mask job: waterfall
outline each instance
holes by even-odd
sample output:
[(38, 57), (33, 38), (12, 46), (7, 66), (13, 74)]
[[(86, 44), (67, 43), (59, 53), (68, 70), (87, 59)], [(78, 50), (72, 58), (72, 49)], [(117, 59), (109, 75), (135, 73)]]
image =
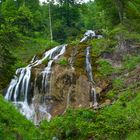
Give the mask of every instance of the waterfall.
[(47, 55), (48, 56), (50, 61), (49, 60), (47, 67), (39, 74), (42, 75), (42, 93), (44, 90), (45, 93), (48, 92), (50, 85), (49, 87), (49, 82), (52, 82), (50, 80), (52, 71), (51, 70), (53, 62), (54, 61), (58, 59), (60, 55), (61, 57), (62, 53), (63, 55), (65, 51), (65, 46), (59, 46), (59, 48), (55, 48), (49, 51), (49, 54), (48, 51), (45, 55), (45, 59)]
[(37, 66), (38, 65), (42, 64), (43, 61), (47, 59), (48, 61), (48, 66), (39, 74), (42, 75), (42, 90), (45, 93), (49, 94), (50, 91), (48, 91), (50, 87), (50, 81), (52, 70), (52, 65), (54, 61), (58, 59), (61, 55), (63, 55), (66, 49), (66, 45), (62, 45), (51, 49), (52, 50), (47, 51), (44, 53), (42, 58), (40, 59), (36, 59), (36, 56), (33, 57), (29, 65), (24, 68), (21, 68), (17, 69), (14, 77), (11, 81), (7, 90), (5, 97), (5, 99), (13, 102), (18, 109), (19, 107), (20, 112), (27, 117), (27, 119), (33, 120), (32, 121), (36, 124), (38, 124), (40, 120), (39, 121), (37, 117), (39, 112), (42, 118), (47, 118), (48, 120), (52, 117), (51, 116), (46, 108), (45, 102), (43, 102), (36, 108), (35, 104), (33, 103), (34, 98), (33, 96), (32, 101), (30, 104), (29, 102), (30, 90), (30, 86), (31, 72), (32, 68)]
[(94, 82), (92, 73), (92, 69), (90, 57), (90, 47), (87, 47), (86, 50), (86, 70), (88, 78), (88, 80), (90, 81), (91, 89), (90, 93), (91, 92), (90, 94), (92, 94), (91, 98), (94, 98), (92, 99), (94, 103), (93, 106), (95, 108), (97, 108), (98, 104), (97, 101), (97, 97), (96, 90), (94, 86), (95, 83)]
[(81, 40), (80, 42), (84, 42), (91, 38), (97, 37), (96, 36), (95, 31), (89, 30), (87, 30), (84, 35), (84, 36)]
[(92, 72), (92, 68), (90, 60), (90, 47), (87, 47), (86, 50), (86, 69), (89, 81), (93, 83), (94, 83), (93, 78)]
[[(37, 125), (38, 125), (41, 120), (46, 119), (50, 120), (51, 118), (51, 114), (50, 114), (53, 103), (52, 103), (54, 100), (51, 92), (53, 84), (53, 70), (52, 68), (54, 63), (59, 57), (65, 53), (67, 45), (61, 45), (53, 48), (45, 52), (44, 53), (40, 59), (39, 57), (35, 55), (31, 60), (29, 64), (25, 67), (17, 69), (14, 76), (9, 85), (7, 89), (7, 91), (5, 95), (5, 99), (12, 102), (20, 111), (23, 115), (25, 115), (28, 119), (32, 121)], [(91, 62), (90, 61), (90, 47), (86, 47), (86, 70), (89, 82), (90, 82), (91, 88), (91, 93), (93, 94), (92, 98), (93, 97), (92, 101), (94, 102), (93, 107), (96, 108), (98, 104), (97, 102), (96, 95), (95, 84), (93, 79)], [(74, 86), (72, 83), (74, 76), (75, 69), (74, 67), (74, 63), (78, 50), (76, 46), (73, 51), (69, 60), (70, 68), (70, 72), (71, 80), (70, 85), (67, 96), (67, 103), (66, 108), (69, 107), (70, 101), (70, 97)], [(88, 39), (97, 37), (101, 39), (101, 36), (97, 36), (94, 31), (90, 30), (88, 30), (84, 35), (80, 42), (86, 42)], [(44, 66), (42, 71), (38, 66), (41, 64), (44, 64), (45, 61), (48, 64)], [(35, 78), (32, 73), (34, 73), (35, 71)], [(34, 78), (34, 82), (32, 79)]]

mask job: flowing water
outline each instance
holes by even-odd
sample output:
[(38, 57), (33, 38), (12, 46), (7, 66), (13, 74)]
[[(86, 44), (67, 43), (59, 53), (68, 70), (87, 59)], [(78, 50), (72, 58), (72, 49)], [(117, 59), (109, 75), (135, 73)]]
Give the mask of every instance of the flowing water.
[[(43, 55), (41, 59), (40, 59), (35, 55), (30, 62), (26, 67), (17, 69), (15, 74), (8, 87), (7, 91), (5, 95), (5, 99), (13, 102), (15, 106), (19, 109), (22, 114), (26, 116), (29, 120), (33, 121), (37, 126), (41, 120), (46, 119), (50, 120), (51, 118), (50, 110), (51, 106), (51, 95), (52, 75), (53, 71), (52, 70), (53, 62), (57, 60), (62, 55), (65, 53), (67, 45), (61, 45), (46, 51)], [(92, 68), (90, 60), (90, 47), (86, 47), (86, 69), (89, 81), (93, 84), (92, 85), (91, 92), (94, 94), (93, 99), (94, 104), (93, 107), (97, 107), (98, 103), (97, 102), (96, 95), (96, 91), (94, 87), (94, 82), (92, 72)], [(36, 67), (37, 66), (43, 63), (44, 62), (48, 62), (47, 66), (37, 75), (35, 76), (34, 81), (31, 81), (32, 77), (32, 74), (31, 74)], [(88, 30), (84, 35), (80, 42), (84, 42), (91, 38), (92, 38), (96, 37), (95, 32), (91, 30)], [(73, 77), (72, 72), (73, 74), (74, 69), (73, 65), (75, 56), (77, 52), (77, 50), (75, 50), (75, 51), (71, 57), (70, 63), (71, 69), (71, 78)], [(73, 85), (70, 85), (70, 88), (68, 93), (67, 102), (67, 106), (69, 106), (69, 98), (72, 88)]]
[(58, 59), (64, 53), (66, 49), (66, 45), (60, 45), (62, 46), (58, 46), (50, 50), (45, 52), (42, 58), (43, 59), (36, 59), (36, 56), (34, 56), (29, 65), (24, 68), (20, 68), (16, 70), (16, 73), (14, 77), (11, 81), (7, 90), (7, 92), (5, 96), (5, 99), (13, 102), (18, 109), (19, 107), (20, 112), (24, 115), (29, 119), (31, 120), (36, 124), (38, 124), (40, 120), (44, 119), (42, 118), (48, 118), (46, 119), (50, 120), (51, 116), (49, 113), (47, 108), (45, 102), (41, 102), (41, 104), (39, 105), (37, 105), (33, 102), (34, 98), (34, 96), (31, 102), (29, 102), (30, 91), (31, 85), (30, 86), (31, 76), (31, 72), (32, 68), (43, 63), (46, 59), (48, 60), (48, 64), (40, 74), (41, 76), (42, 74), (42, 84), (41, 86), (42, 92), (49, 94), (51, 94), (49, 90), (51, 78), (52, 69), (52, 65), (54, 61)]
[(87, 30), (84, 35), (84, 36), (81, 40), (80, 42), (88, 41), (87, 40), (95, 37), (96, 36), (95, 31), (89, 30)]
[(86, 70), (88, 78), (89, 82), (90, 80), (91, 86), (91, 94), (93, 94), (92, 98), (94, 99), (92, 99), (94, 104), (93, 105), (94, 108), (97, 108), (98, 104), (97, 102), (97, 98), (96, 89), (94, 87), (95, 83), (93, 79), (92, 69), (90, 55), (90, 51), (91, 47), (87, 47), (86, 50)]

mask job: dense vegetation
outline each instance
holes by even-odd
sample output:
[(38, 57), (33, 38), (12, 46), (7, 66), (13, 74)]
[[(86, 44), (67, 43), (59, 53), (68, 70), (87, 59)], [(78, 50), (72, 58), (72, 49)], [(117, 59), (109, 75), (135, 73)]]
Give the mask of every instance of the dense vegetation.
[[(68, 43), (76, 39), (74, 38), (80, 39), (83, 33), (88, 29), (95, 30), (97, 34), (101, 34), (105, 37), (99, 40), (95, 39), (87, 43), (92, 46), (92, 57), (96, 59), (95, 65), (97, 66), (96, 71), (98, 71), (97, 76), (110, 81), (111, 87), (106, 91), (103, 98), (111, 100), (112, 104), (104, 106), (98, 110), (84, 109), (75, 110), (70, 109), (62, 116), (56, 117), (50, 122), (43, 121), (40, 127), (36, 128), (33, 124), (20, 115), (12, 105), (4, 101), (0, 95), (0, 139), (5, 140), (29, 140), (36, 139), (41, 140), (51, 139), (55, 140), (60, 139), (73, 140), (102, 139), (120, 139), (135, 140), (139, 139), (140, 133), (140, 121), (139, 117), (140, 113), (139, 106), (140, 108), (139, 77), (138, 73), (140, 58), (139, 54), (140, 38), (140, 0), (96, 0), (93, 2), (83, 3), (79, 3), (75, 0), (59, 0), (56, 5), (53, 0), (48, 3), (39, 4), (39, 0), (0, 0), (0, 61), (0, 90), (2, 91), (6, 87), (17, 67), (25, 66), (36, 53), (42, 53), (47, 48), (53, 47), (61, 43)], [(110, 56), (112, 63), (103, 57), (105, 53), (116, 57)], [(63, 58), (59, 63), (66, 66), (68, 62)], [(121, 63), (121, 67), (114, 66), (117, 62)], [(75, 40), (72, 44), (78, 43)]]
[(13, 64), (17, 64), (22, 66), (21, 61), (25, 63), (29, 58), (33, 57), (33, 53), (29, 54), (26, 59), (21, 59), (15, 50), (26, 50), (29, 45), (28, 50), (33, 50), (31, 46), (38, 46), (35, 52), (36, 53), (43, 50), (39, 47), (44, 45), (43, 49), (48, 46), (52, 46), (50, 42), (54, 42), (62, 43), (69, 42), (77, 37), (77, 38), (81, 38), (81, 33), (88, 29), (93, 29), (98, 33), (103, 34), (106, 40), (110, 39), (110, 47), (116, 43), (123, 44), (130, 43), (137, 43), (139, 40), (140, 27), (139, 26), (140, 19), (139, 4), (139, 0), (134, 0), (133, 2), (129, 0), (121, 1), (123, 0), (113, 0), (115, 1), (108, 0), (106, 1), (96, 0), (93, 2), (84, 3), (82, 4), (78, 3), (74, 0), (62, 0), (55, 4), (52, 0), (48, 3), (39, 4), (39, 0), (27, 1), (29, 0), (1, 0), (0, 3), (0, 55), (1, 59), (0, 70), (0, 78), (4, 82), (0, 83), (0, 87), (4, 88), (7, 84), (16, 67), (18, 66)]
[(39, 131), (35, 128), (33, 124), (25, 119), (15, 108), (12, 104), (5, 102), (2, 98), (2, 96), (0, 96), (0, 140), (12, 140), (17, 139), (19, 140), (23, 138), (27, 140), (27, 139), (34, 138), (38, 138), (38, 135)]

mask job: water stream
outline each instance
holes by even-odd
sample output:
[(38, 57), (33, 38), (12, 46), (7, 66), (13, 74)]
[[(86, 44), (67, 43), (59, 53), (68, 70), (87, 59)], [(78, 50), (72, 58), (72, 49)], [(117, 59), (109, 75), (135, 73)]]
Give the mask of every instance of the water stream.
[(95, 83), (93, 79), (92, 69), (90, 55), (90, 51), (91, 47), (87, 47), (86, 50), (86, 70), (89, 82), (90, 82), (91, 88), (91, 92), (90, 90), (91, 94), (90, 92), (91, 96), (92, 99), (93, 97), (92, 101), (93, 99), (93, 107), (96, 108), (97, 108), (98, 104), (97, 100), (97, 96), (95, 87)]
[[(29, 102), (30, 91), (31, 85), (30, 86), (31, 76), (31, 72), (32, 68), (43, 63), (46, 59), (48, 60), (48, 64), (40, 74), (41, 76), (42, 74), (42, 86), (41, 88), (44, 93), (50, 94), (49, 88), (50, 86), (50, 81), (52, 70), (52, 65), (54, 61), (58, 59), (61, 55), (63, 55), (66, 49), (66, 45), (60, 45), (62, 46), (58, 46), (44, 53), (42, 59), (36, 59), (36, 56), (33, 57), (29, 65), (24, 68), (21, 68), (17, 69), (14, 77), (11, 81), (7, 90), (5, 97), (5, 99), (13, 102), (18, 109), (19, 107), (20, 112), (27, 117), (27, 119), (33, 120), (32, 121), (36, 124), (38, 124), (40, 120), (41, 119), (46, 118), (49, 120), (51, 117), (46, 107), (45, 101), (44, 103), (43, 101), (40, 105), (36, 106), (37, 105), (33, 103), (35, 102)], [(38, 114), (40, 114), (40, 117), (38, 117)], [(31, 99), (34, 100), (34, 99), (35, 98)]]
[[(19, 109), (22, 114), (26, 116), (29, 120), (33, 121), (37, 126), (41, 120), (46, 119), (50, 120), (51, 119), (50, 108), (51, 95), (52, 73), (53, 73), (52, 68), (54, 61), (55, 61), (60, 58), (59, 57), (65, 53), (67, 45), (61, 45), (46, 51), (43, 55), (41, 59), (40, 59), (35, 55), (30, 62), (26, 67), (17, 69), (15, 74), (8, 87), (5, 95), (5, 99), (9, 101), (12, 101), (15, 106)], [(86, 70), (89, 82), (92, 83), (91, 91), (94, 95), (93, 96), (93, 103), (94, 101), (93, 107), (97, 107), (98, 103), (97, 103), (95, 86), (92, 73), (92, 68), (90, 60), (90, 47), (86, 47)], [(36, 68), (36, 66), (37, 66), (43, 63), (44, 62), (48, 62), (46, 67), (40, 73), (35, 76), (34, 81), (31, 81), (32, 77), (32, 70)], [(96, 36), (94, 31), (90, 30), (88, 30), (84, 35), (80, 42), (84, 42), (91, 38), (93, 38)], [(74, 69), (73, 65), (74, 61), (74, 56), (75, 56), (77, 52), (76, 48), (75, 51), (71, 57), (70, 63), (71, 69), (71, 78), (73, 78), (73, 73)], [(67, 101), (67, 105), (66, 109), (69, 105), (69, 101), (70, 95), (72, 88), (73, 85), (70, 85), (70, 88), (68, 94)]]

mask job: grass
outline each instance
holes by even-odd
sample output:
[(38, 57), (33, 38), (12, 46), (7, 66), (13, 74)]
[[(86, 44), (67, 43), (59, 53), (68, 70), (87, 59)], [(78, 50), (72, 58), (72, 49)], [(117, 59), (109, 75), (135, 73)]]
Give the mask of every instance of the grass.
[(58, 43), (56, 42), (50, 42), (50, 41), (38, 38), (34, 39), (32, 38), (28, 39), (30, 38), (24, 38), (25, 41), (24, 41), (23, 45), (16, 48), (15, 49), (13, 52), (14, 55), (18, 60), (16, 65), (19, 66), (23, 66), (27, 64), (28, 64), (28, 63), (32, 58), (34, 55), (42, 53), (46, 50), (52, 48), (50, 47), (54, 47), (58, 45)]
[(140, 56), (134, 56), (128, 55), (124, 57), (124, 62), (123, 63), (124, 69), (126, 69), (130, 71), (134, 69), (134, 67), (135, 69), (138, 64), (139, 64), (140, 60)]
[(2, 96), (0, 96), (0, 140), (16, 140), (14, 139), (23, 140), (28, 140), (32, 138), (38, 138), (39, 134), (39, 132), (34, 126), (34, 125), (18, 112), (12, 104), (7, 102), (8, 101), (4, 101)]

